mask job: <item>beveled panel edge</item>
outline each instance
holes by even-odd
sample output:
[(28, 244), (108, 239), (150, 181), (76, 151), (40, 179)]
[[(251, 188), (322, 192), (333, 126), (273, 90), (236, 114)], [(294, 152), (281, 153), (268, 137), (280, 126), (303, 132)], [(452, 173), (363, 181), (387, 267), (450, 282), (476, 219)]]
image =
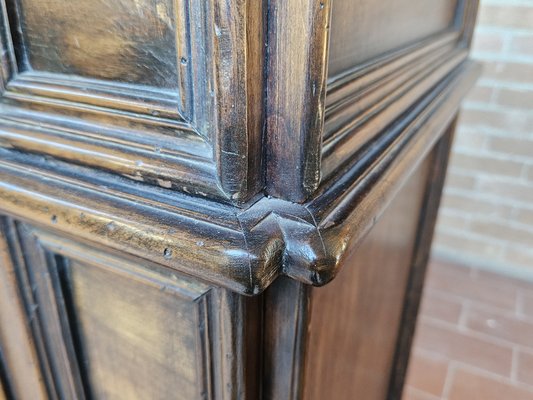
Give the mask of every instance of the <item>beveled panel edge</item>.
[[(80, 243), (71, 235), (59, 232), (30, 223), (11, 220), (11, 228), (23, 241), (31, 240), (30, 249), (38, 248), (38, 252), (60, 257), (66, 262), (75, 261), (81, 264), (80, 267), (91, 266), (152, 286), (194, 305), (193, 321), (199, 325), (195, 334), (197, 347), (195, 351), (199, 378), (204, 385), (199, 392), (199, 398), (211, 399), (216, 398), (231, 400), (238, 398), (256, 399), (257, 394), (254, 390), (255, 383), (251, 381), (252, 374), (246, 369), (253, 366), (253, 358), (258, 355), (260, 342), (257, 330), (259, 314), (253, 307), (260, 305), (252, 300), (227, 290), (215, 287), (203, 280), (166, 267), (153, 261), (114, 251), (102, 251), (102, 247), (93, 243)], [(4, 219), (0, 216), (0, 229)], [(253, 349), (249, 344), (258, 346)]]
[(430, 57), (425, 60), (417, 60), (417, 65), (410, 65), (407, 71), (392, 81), (383, 83), (362, 98), (339, 109), (326, 120), (325, 128), (330, 128), (323, 145), (322, 154), (322, 185), (335, 173), (335, 171), (354, 158), (367, 145), (414, 104), (467, 58), (469, 52), (463, 48), (453, 48), (452, 50), (441, 52), (436, 52), (439, 62)]
[(0, 161), (0, 211), (36, 225), (86, 240), (100, 247), (133, 255), (242, 294), (253, 295), (261, 292), (280, 275), (284, 274), (308, 284), (323, 285), (336, 275), (346, 249), (359, 242), (375, 223), (384, 209), (413, 170), (434, 145), (459, 107), (459, 103), (479, 73), (479, 65), (467, 61), (456, 68), (450, 75), (423, 97), (392, 127), (386, 129), (370, 152), (339, 173), (332, 185), (321, 187), (314, 198), (304, 205), (265, 196), (243, 209), (188, 197), (179, 193), (160, 197), (158, 193), (146, 194), (153, 189), (139, 183), (132, 187), (92, 175), (89, 183), (82, 171), (69, 177), (45, 160), (36, 161), (35, 157), (3, 151)]
[(107, 130), (86, 124), (75, 125), (71, 123), (59, 128), (44, 117), (34, 121), (27, 119), (24, 114), (17, 113), (11, 114), (4, 107), (5, 115), (0, 120), (0, 146), (24, 152), (46, 155), (50, 157), (103, 170), (107, 170), (132, 180), (144, 182), (168, 189), (175, 189), (203, 197), (225, 198), (219, 189), (215, 165), (209, 161), (210, 150), (200, 144), (191, 147), (191, 142), (184, 142), (182, 147), (174, 151), (161, 137), (158, 146), (152, 146), (139, 141), (135, 147), (131, 146), (121, 136), (121, 132), (115, 129), (104, 143), (100, 135), (105, 135)]
[(321, 285), (334, 278), (342, 264), (342, 258), (348, 248), (357, 245), (375, 224), (393, 198), (416, 168), (420, 164), (442, 136), (458, 111), (461, 101), (473, 85), (481, 72), (481, 66), (475, 62), (467, 61), (458, 66), (450, 75), (422, 99), (396, 124), (385, 130), (380, 143), (366, 153), (365, 157), (358, 159), (329, 187), (324, 189), (307, 207), (315, 217), (325, 246), (335, 261), (324, 268), (311, 271), (295, 270), (287, 275), (310, 284)]
[[(212, 287), (200, 281), (194, 280), (180, 274), (178, 279), (172, 279), (173, 272), (152, 262), (125, 257), (115, 254), (103, 253), (96, 248), (79, 243), (26, 223), (19, 223), (17, 229), (22, 239), (21, 244), (27, 248), (32, 253), (41, 253), (48, 262), (56, 256), (60, 256), (68, 263), (73, 260), (81, 264), (80, 268), (87, 266), (102, 269), (112, 273), (158, 289), (163, 293), (179, 298), (194, 305), (193, 320), (197, 325), (195, 335), (197, 348), (195, 349), (198, 377), (204, 386), (198, 388), (198, 398), (212, 399), (213, 392), (212, 369), (216, 369), (211, 361), (212, 357), (210, 345), (212, 339), (210, 335), (219, 334), (204, 328), (208, 325), (208, 313), (212, 312), (212, 297), (219, 294), (213, 292)], [(77, 372), (78, 356), (76, 351), (65, 346), (65, 350), (69, 355), (68, 360), (63, 357), (64, 371), (69, 364), (73, 373), (78, 375), (69, 378), (63, 370), (61, 374), (61, 380), (82, 381), (81, 373)], [(57, 298), (56, 301), (63, 302), (64, 293), (56, 281), (50, 287), (52, 293), (45, 293), (46, 296)], [(62, 327), (62, 334), (70, 340), (72, 336), (70, 322)], [(49, 270), (57, 265), (48, 265), (44, 267), (50, 271), (49, 278), (53, 281), (60, 279), (57, 273)], [(40, 318), (55, 319), (56, 315), (45, 315)], [(26, 268), (35, 268), (32, 264), (30, 256), (30, 263), (26, 262)], [(85, 397), (79, 392), (74, 398), (81, 399)], [(84, 391), (80, 386), (77, 391)], [(139, 265), (139, 260), (144, 266)], [(205, 398), (200, 394), (205, 393)]]
[[(262, 148), (265, 86), (264, 78), (266, 19), (266, 0), (238, 0), (230, 2), (223, 0), (215, 0), (213, 4), (213, 24), (211, 24), (214, 58), (211, 62), (215, 64), (214, 83), (216, 90), (216, 102), (212, 119), (218, 122), (214, 143), (214, 157), (219, 179), (219, 184), (228, 199), (241, 205), (262, 189), (264, 184), (263, 171), (263, 152)], [(197, 49), (202, 54), (203, 49)]]
[(414, 66), (420, 61), (424, 61), (424, 57), (434, 54), (437, 50), (445, 48), (449, 50), (456, 45), (461, 33), (454, 30), (449, 31), (432, 36), (409, 46), (405, 47), (361, 65), (341, 75), (335, 76), (328, 79), (328, 87), (326, 101), (326, 118), (338, 107), (347, 102), (351, 101), (354, 96), (364, 94), (364, 89), (370, 89), (374, 87), (379, 86), (388, 81), (391, 76), (402, 75), (402, 72), (410, 66)]
[(454, 22), (452, 28), (358, 66), (338, 76), (332, 77), (328, 80), (322, 152), (321, 157), (321, 185), (328, 185), (327, 181), (355, 157), (359, 157), (365, 146), (369, 145), (381, 131), (407, 111), (417, 100), (467, 58), (472, 25), (475, 20), (477, 5), (477, 0), (462, 0), (457, 3)]
[[(13, 50), (14, 39), (20, 46), (25, 47), (21, 37), (22, 31), (18, 24), (21, 18), (18, 1), (14, 0), (1, 0), (2, 22), (11, 19), (11, 23), (15, 22), (17, 26), (6, 25), (7, 30), (2, 32), (3, 47), (12, 50), (2, 55), (3, 62), (11, 64), (13, 68), (2, 76), (6, 97), (22, 103), (44, 102), (44, 100), (65, 100), (72, 104), (70, 108), (86, 113), (106, 111), (112, 113), (116, 109), (116, 118), (128, 118), (127, 114), (119, 111), (135, 111), (149, 123), (152, 115), (166, 115), (176, 121), (186, 122), (191, 120), (192, 105), (188, 105), (193, 99), (192, 87), (187, 76), (188, 63), (178, 63), (176, 73), (178, 84), (176, 93), (169, 89), (94, 79), (64, 74), (35, 71), (18, 71), (17, 56)], [(183, 22), (176, 26), (176, 34), (181, 40), (176, 44), (177, 58), (188, 61), (190, 57), (190, 35), (188, 31), (190, 26), (187, 0), (173, 0), (176, 9), (175, 14), (176, 20), (181, 17)], [(96, 105), (97, 109), (92, 109), (86, 105)], [(9, 14), (8, 5), (14, 9)], [(138, 101), (139, 97), (147, 102)]]
[[(161, 93), (151, 93), (149, 88), (137, 88), (132, 96), (121, 92), (125, 85), (113, 85), (85, 79), (89, 84), (90, 94), (76, 89), (69, 80), (40, 73), (21, 74), (20, 78), (10, 79), (18, 72), (10, 32), (4, 32), (1, 43), (3, 56), (1, 62), (2, 88), (6, 90), (7, 108), (22, 102), (21, 109), (37, 118), (51, 109), (68, 110), (70, 117), (63, 116), (63, 125), (87, 122), (78, 119), (82, 116), (94, 125), (106, 129), (131, 130), (131, 138), (121, 137), (125, 147), (140, 147), (136, 140), (147, 130), (157, 137), (166, 136), (177, 141), (168, 148), (153, 138), (152, 162), (139, 162), (133, 170), (122, 161), (131, 160), (130, 154), (107, 144), (107, 136), (92, 133), (93, 141), (91, 146), (82, 147), (74, 134), (69, 140), (77, 145), (68, 146), (66, 152), (35, 150), (30, 133), (24, 141), (17, 142), (20, 150), (47, 154), (70, 162), (118, 173), (137, 180), (147, 178), (151, 184), (238, 205), (250, 200), (263, 186), (261, 145), (263, 116), (263, 85), (264, 33), (266, 22), (265, 1), (239, 0), (231, 4), (223, 0), (211, 0), (205, 3), (188, 0), (176, 0), (180, 5), (179, 14), (188, 20), (189, 34), (177, 33), (186, 38), (182, 50), (187, 53), (178, 65), (180, 78), (189, 74), (191, 79), (182, 80), (181, 84), (191, 98), (185, 108), (190, 109), (190, 115), (178, 117), (170, 105), (171, 98)], [(185, 141), (184, 151), (169, 162), (166, 154)], [(58, 131), (49, 135), (48, 140), (52, 142), (58, 135), (68, 136), (62, 126), (58, 126)], [(136, 92), (148, 95), (148, 104), (134, 100)], [(17, 147), (6, 137), (1, 130), (2, 147)], [(8, 20), (4, 1), (1, 1), (2, 20)], [(83, 104), (74, 101), (82, 95), (89, 99)], [(116, 109), (120, 102), (126, 109)], [(132, 123), (138, 125), (137, 131), (131, 127)], [(96, 157), (91, 161), (88, 153)], [(118, 163), (110, 154), (119, 158)], [(217, 62), (222, 56), (225, 62)], [(48, 150), (54, 148), (50, 142)]]

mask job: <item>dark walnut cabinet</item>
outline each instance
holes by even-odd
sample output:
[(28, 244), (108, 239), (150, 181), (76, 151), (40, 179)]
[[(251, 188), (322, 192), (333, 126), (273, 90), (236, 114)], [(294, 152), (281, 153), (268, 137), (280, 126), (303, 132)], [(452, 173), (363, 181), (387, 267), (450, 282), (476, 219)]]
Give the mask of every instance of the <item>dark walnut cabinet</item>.
[(478, 75), (479, 67), (467, 58), (477, 7), (474, 0), (75, 0), (2, 0), (0, 12), (0, 399), (107, 399), (111, 400), (274, 399), (400, 399), (432, 235), (460, 102)]

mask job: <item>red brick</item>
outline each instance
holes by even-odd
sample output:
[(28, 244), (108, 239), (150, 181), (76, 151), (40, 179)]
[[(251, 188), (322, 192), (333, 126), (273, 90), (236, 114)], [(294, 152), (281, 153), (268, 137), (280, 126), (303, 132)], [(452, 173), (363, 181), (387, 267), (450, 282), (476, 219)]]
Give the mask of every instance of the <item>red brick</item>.
[(525, 225), (529, 225), (533, 227), (533, 209), (518, 209), (516, 212), (515, 216), (512, 218), (517, 222)]
[(494, 306), (506, 311), (514, 311), (516, 307), (517, 292), (515, 287), (503, 286), (497, 282), (486, 280), (480, 280), (473, 276), (466, 275), (463, 273), (459, 275), (455, 274), (453, 270), (447, 271), (442, 268), (431, 268), (428, 273), (428, 278), (426, 282), (426, 287), (430, 290), (437, 290), (442, 293), (452, 296), (456, 296), (471, 301)]
[(455, 298), (442, 294), (438, 294), (427, 288), (424, 293), (421, 305), (420, 315), (454, 324), (458, 323), (462, 308), (462, 303)]
[(515, 386), (507, 380), (503, 379), (497, 379), (483, 375), (479, 373), (474, 373), (462, 368), (459, 368), (455, 371), (449, 393), (448, 400), (533, 400), (533, 392), (523, 388)]
[(473, 189), (475, 185), (476, 181), (475, 177), (470, 175), (460, 174), (453, 171), (448, 171), (446, 178), (446, 186), (455, 188), (464, 189)]
[(483, 110), (468, 108), (462, 108), (459, 123), (471, 129), (480, 128), (486, 128), (499, 130), (503, 132), (520, 132), (529, 133), (533, 124), (533, 117), (527, 111), (519, 110), (509, 111)]
[(510, 48), (512, 52), (525, 55), (533, 55), (533, 34), (516, 34), (518, 35), (513, 35)]
[(518, 155), (526, 157), (531, 157), (533, 160), (533, 140), (502, 137), (490, 137), (488, 140), (488, 148), (497, 152), (504, 153), (511, 155)]
[(466, 172), (473, 173), (480, 173), (513, 177), (520, 177), (523, 170), (523, 163), (509, 160), (497, 159), (493, 157), (482, 155), (460, 153), (456, 152), (452, 154), (451, 162), (451, 166), (456, 169), (460, 169)]
[(533, 292), (529, 293), (521, 292), (520, 296), (521, 300), (521, 306), (520, 308), (521, 314), (526, 316), (530, 318), (533, 318)]
[(517, 378), (519, 381), (533, 386), (533, 353), (523, 351), (519, 351), (517, 361)]
[[(533, 102), (533, 91), (529, 90), (503, 89), (503, 88), (498, 91), (497, 98), (497, 103), (507, 107), (520, 108), (527, 110), (531, 109)], [(533, 84), (533, 75), (530, 80)]]
[(461, 230), (466, 228), (468, 224), (468, 218), (465, 218), (464, 216), (447, 213), (447, 209), (442, 209), (439, 215), (438, 222), (439, 226), (453, 229), (457, 229)]
[(465, 101), (470, 101), (484, 103), (488, 104), (491, 103), (494, 93), (494, 88), (485, 86), (476, 85), (470, 92), (467, 97)]
[(521, 6), (516, 5), (512, 6), (504, 5), (481, 5), (478, 16), (478, 25), (483, 26), (489, 26), (522, 29), (530, 29), (533, 25), (533, 7)]
[(533, 293), (533, 283), (525, 280), (512, 277), (504, 275), (500, 273), (479, 269), (481, 270), (476, 270), (476, 275), (475, 280), (478, 282), (482, 282), (486, 284), (492, 285), (494, 287), (503, 287), (520, 292), (523, 290), (530, 291)]
[(473, 149), (478, 150), (484, 147), (486, 135), (481, 132), (477, 129), (469, 129), (461, 125), (457, 130), (455, 137), (454, 144), (454, 149), (461, 148)]
[(532, 165), (527, 168), (526, 176), (529, 181), (533, 181), (533, 165)]
[(467, 311), (466, 322), (466, 326), (472, 330), (486, 335), (513, 343), (532, 348), (533, 350), (533, 323), (516, 318), (514, 315), (502, 313), (492, 309), (484, 309), (476, 307), (470, 307)]
[(474, 35), (472, 47), (474, 51), (496, 53), (500, 52), (503, 48), (504, 42), (504, 35), (500, 33), (492, 32), (488, 32), (480, 30), (477, 30)]
[(502, 180), (491, 179), (489, 180), (481, 181), (479, 185), (479, 190), (492, 195), (505, 199), (510, 198), (528, 204), (533, 204), (533, 191), (531, 188), (531, 184), (523, 182), (510, 182)]
[(425, 320), (420, 320), (417, 330), (416, 339), (416, 346), (421, 349), (451, 360), (474, 366), (504, 376), (510, 376), (512, 357), (512, 351), (510, 347), (493, 343), (479, 338), (464, 332), (460, 332), (456, 328), (444, 326)]
[(444, 254), (450, 254), (456, 257), (464, 257), (480, 259), (489, 259), (493, 260), (502, 258), (504, 248), (502, 244), (496, 243), (491, 243), (488, 241), (460, 235), (454, 232), (447, 232), (443, 231), (444, 228), (439, 224), (437, 227), (438, 229), (435, 235), (434, 244), (434, 248)]
[(407, 381), (410, 386), (423, 392), (437, 396), (441, 396), (442, 394), (446, 378), (448, 367), (448, 360), (414, 351), (410, 358), (407, 379)]
[(528, 229), (516, 226), (510, 226), (508, 223), (500, 221), (496, 221), (481, 217), (474, 217), (470, 224), (470, 228), (472, 232), (499, 240), (511, 242), (516, 244), (531, 245), (533, 242), (533, 230)]
[(453, 193), (449, 193), (445, 191), (442, 201), (441, 207), (446, 209), (457, 210), (474, 215), (478, 214), (487, 217), (492, 217), (505, 219), (510, 218), (512, 212), (512, 208), (497, 201), (491, 201), (479, 199), (474, 197), (478, 192), (473, 192), (471, 197), (465, 194)]
[(504, 82), (525, 83), (531, 83), (533, 80), (533, 63), (505, 62), (495, 62), (485, 63), (483, 77)]
[(533, 249), (529, 247), (521, 247), (512, 245), (508, 245), (504, 252), (504, 261), (510, 266), (514, 266), (520, 268), (527, 269), (532, 276), (533, 274)]

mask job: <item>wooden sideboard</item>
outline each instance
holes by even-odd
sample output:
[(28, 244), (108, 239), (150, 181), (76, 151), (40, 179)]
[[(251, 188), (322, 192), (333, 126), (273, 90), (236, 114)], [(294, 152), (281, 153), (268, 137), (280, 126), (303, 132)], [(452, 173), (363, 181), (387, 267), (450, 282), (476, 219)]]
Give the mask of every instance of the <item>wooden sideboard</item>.
[(478, 66), (467, 58), (478, 3), (474, 0), (76, 0), (0, 0), (0, 399), (104, 399), (108, 400), (209, 399), (354, 399), (369, 400), (400, 399), (432, 235), (460, 102), (480, 72)]

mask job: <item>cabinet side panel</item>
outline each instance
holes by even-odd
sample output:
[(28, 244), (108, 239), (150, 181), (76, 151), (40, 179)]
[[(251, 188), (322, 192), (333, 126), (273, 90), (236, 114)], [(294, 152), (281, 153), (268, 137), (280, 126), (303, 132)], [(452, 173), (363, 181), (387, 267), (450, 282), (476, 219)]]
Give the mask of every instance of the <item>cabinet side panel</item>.
[(418, 225), (420, 211), (425, 193), (428, 174), (432, 157), (430, 156), (417, 169), (373, 229), (357, 249), (353, 249), (346, 258), (344, 269), (334, 281), (325, 287), (313, 289), (311, 296), (309, 338), (306, 364), (304, 398), (308, 400), (331, 398), (342, 400), (356, 397), (367, 400), (382, 400), (386, 398), (390, 374), (392, 368), (406, 290)]

